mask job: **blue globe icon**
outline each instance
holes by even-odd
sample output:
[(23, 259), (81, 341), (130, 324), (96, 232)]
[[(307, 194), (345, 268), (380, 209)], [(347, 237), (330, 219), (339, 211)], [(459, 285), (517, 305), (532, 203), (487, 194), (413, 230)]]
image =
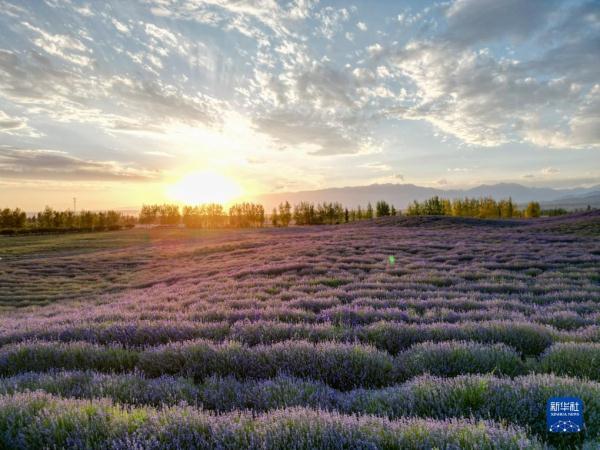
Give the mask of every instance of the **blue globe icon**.
[(580, 426), (575, 423), (571, 421), (565, 420), (567, 421), (561, 420), (550, 426), (550, 432), (567, 433), (579, 432), (581, 430)]

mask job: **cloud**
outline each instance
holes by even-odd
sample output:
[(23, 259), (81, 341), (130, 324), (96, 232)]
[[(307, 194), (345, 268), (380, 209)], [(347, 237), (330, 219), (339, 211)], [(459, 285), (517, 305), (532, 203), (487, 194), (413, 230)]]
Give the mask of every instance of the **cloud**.
[(106, 86), (111, 94), (126, 108), (130, 111), (134, 111), (139, 114), (134, 120), (123, 119), (121, 123), (148, 123), (155, 124), (166, 121), (176, 121), (190, 125), (207, 124), (214, 124), (218, 122), (218, 103), (210, 97), (197, 93), (193, 95), (183, 93), (174, 86), (164, 84), (158, 81), (143, 81), (121, 76), (116, 76), (107, 81)]
[(552, 167), (548, 167), (544, 168), (540, 171), (542, 175), (554, 175), (560, 173), (560, 170)]
[(192, 20), (206, 25), (217, 26), (252, 37), (262, 39), (266, 38), (264, 28), (268, 29), (277, 36), (290, 36), (289, 23), (307, 18), (317, 2), (313, 0), (297, 0), (284, 3), (273, 0), (150, 0), (152, 14), (157, 16), (175, 18), (182, 20)]
[(148, 22), (145, 26), (145, 31), (148, 35), (169, 46), (174, 47), (178, 46), (178, 40), (175, 34), (166, 29), (162, 28)]
[(121, 22), (115, 18), (111, 18), (111, 22), (117, 30), (118, 31), (123, 34), (128, 35), (132, 32), (131, 31), (127, 25), (122, 22)]
[(50, 55), (58, 56), (67, 61), (80, 66), (86, 66), (90, 64), (92, 60), (87, 55), (89, 49), (79, 40), (71, 36), (59, 34), (52, 34), (45, 31), (26, 22), (22, 22), (22, 25), (28, 29), (36, 33), (41, 37), (33, 39), (33, 43)]
[[(413, 157), (428, 137), (416, 136), (425, 130), (448, 145), (490, 147), (511, 143), (563, 149), (599, 148), (600, 132), (598, 78), (600, 60), (596, 56), (600, 41), (600, 6), (596, 1), (579, 2), (495, 0), (454, 0), (400, 10), (395, 4), (385, 10), (367, 11), (368, 1), (357, 7), (323, 5), (311, 0), (145, 0), (128, 12), (113, 6), (61, 1), (54, 2), (58, 9), (47, 15), (47, 6), (27, 5), (28, 11), (9, 10), (21, 18), (11, 20), (4, 9), (0, 14), (4, 50), (0, 49), (0, 107), (24, 117), (0, 116), (1, 133), (24, 133), (28, 124), (69, 128), (75, 132), (98, 131), (98, 140), (119, 140), (143, 155), (142, 139), (157, 138), (196, 148), (188, 137), (207, 134), (228, 140), (245, 161), (246, 142), (256, 138), (258, 148), (276, 159), (288, 157), (277, 149), (308, 155), (357, 155), (381, 149), (386, 152), (402, 151)], [(231, 111), (244, 117), (248, 138), (241, 138), (223, 123)], [(407, 133), (404, 143), (415, 141), (414, 149), (396, 150), (387, 145), (392, 133)], [(439, 162), (448, 176), (462, 168)], [(431, 126), (413, 127), (400, 122), (418, 120)], [(199, 153), (212, 145), (198, 142)], [(543, 179), (538, 169), (548, 163), (537, 164), (536, 176)], [(88, 11), (98, 16), (90, 21)]]
[(297, 114), (282, 112), (253, 120), (257, 131), (270, 135), (278, 144), (286, 146), (303, 146), (307, 148), (309, 154), (319, 156), (327, 156), (359, 153), (363, 148), (361, 140), (345, 134), (344, 130), (334, 125), (327, 124), (309, 117), (303, 117)]
[(223, 103), (201, 93), (187, 94), (178, 87), (158, 81), (147, 81), (121, 76), (104, 77), (100, 76), (88, 77), (76, 71), (56, 67), (48, 57), (35, 53), (24, 55), (0, 49), (0, 93), (14, 102), (37, 112), (44, 112), (59, 121), (95, 123), (106, 129), (159, 131), (175, 121), (192, 126), (217, 126), (220, 122), (220, 113)]
[(91, 9), (89, 4), (88, 4), (78, 7), (74, 7), (74, 10), (79, 14), (85, 17), (91, 17), (95, 15), (93, 11)]
[[(436, 43), (420, 42), (410, 44), (399, 50), (389, 58), (393, 66), (414, 84), (410, 103), (390, 109), (391, 113), (406, 119), (425, 120), (444, 132), (454, 136), (468, 144), (489, 147), (497, 146), (508, 142), (524, 140), (539, 145), (557, 147), (560, 141), (567, 147), (582, 147), (598, 144), (595, 128), (597, 121), (592, 112), (596, 110), (594, 88), (587, 97), (585, 88), (557, 74), (553, 77), (539, 77), (526, 66), (515, 61), (497, 59), (488, 52), (466, 49), (458, 51), (454, 48)], [(549, 129), (560, 129), (567, 124), (573, 132), (555, 136), (551, 139), (546, 137)], [(580, 113), (573, 113), (573, 105), (579, 105)]]
[(15, 117), (10, 117), (4, 112), (0, 110), (0, 132), (13, 132), (25, 128), (27, 125), (27, 119), (23, 118)]
[(322, 35), (328, 39), (333, 39), (334, 36), (343, 29), (343, 24), (349, 20), (350, 16), (348, 9), (344, 8), (337, 9), (330, 6), (328, 6), (321, 9), (316, 15), (317, 18), (320, 22), (320, 27), (319, 29)]
[(4, 146), (0, 146), (0, 175), (7, 178), (53, 180), (119, 181), (148, 181), (158, 178), (158, 173), (151, 171), (129, 167), (113, 161), (97, 161), (80, 159), (62, 151), (42, 149), (21, 149)]
[(167, 152), (159, 151), (145, 151), (144, 154), (152, 156), (157, 156), (159, 157), (172, 158), (176, 156), (172, 154)]
[(537, 120), (533, 120), (526, 131), (526, 136), (529, 141), (538, 145), (552, 148), (565, 149), (590, 148), (600, 148), (600, 85), (596, 84), (591, 90), (583, 99), (576, 111), (566, 121), (562, 127), (551, 127)]
[(362, 97), (366, 94), (363, 88), (374, 82), (374, 75), (369, 76), (361, 71), (356, 72), (349, 69), (338, 69), (325, 62), (313, 62), (306, 63), (302, 61), (295, 64), (285, 77), (276, 77), (261, 71), (255, 72), (255, 83), (247, 94), (255, 102), (254, 123), (258, 131), (270, 135), (279, 145), (292, 146), (308, 146), (308, 153), (314, 155), (337, 155), (367, 152), (372, 145), (371, 136), (365, 126), (369, 119), (361, 110)]
[(367, 163), (360, 166), (368, 169), (377, 171), (388, 172), (392, 170), (392, 167), (389, 165), (384, 163), (374, 162), (370, 162), (372, 163)]
[(28, 119), (23, 117), (10, 116), (6, 113), (0, 109), (0, 133), (5, 133), (11, 135), (21, 136), (36, 137), (41, 137), (42, 135), (28, 125)]
[(380, 55), (383, 51), (383, 47), (378, 43), (376, 43), (372, 45), (368, 47), (367, 46), (367, 51), (370, 56), (372, 57)]
[(446, 12), (448, 29), (443, 35), (443, 39), (454, 43), (463, 46), (486, 42), (506, 37), (522, 40), (528, 37), (547, 22), (549, 16), (553, 11), (558, 2), (551, 0), (455, 0)]
[(293, 81), (293, 88), (298, 98), (306, 102), (310, 102), (315, 108), (326, 108), (332, 106), (337, 106), (352, 107), (354, 104), (352, 97), (352, 92), (357, 86), (353, 78), (349, 76), (347, 72), (340, 71), (330, 66), (321, 64), (316, 64), (300, 73)]

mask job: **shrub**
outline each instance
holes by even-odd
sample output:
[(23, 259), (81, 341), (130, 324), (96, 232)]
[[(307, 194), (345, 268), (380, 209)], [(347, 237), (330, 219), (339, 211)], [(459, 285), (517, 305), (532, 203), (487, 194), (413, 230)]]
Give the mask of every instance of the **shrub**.
[[(534, 374), (511, 379), (486, 375), (468, 375), (451, 378), (442, 378), (427, 375), (415, 378), (404, 384), (377, 390), (358, 389), (347, 393), (338, 408), (346, 413), (361, 414), (367, 413), (385, 416), (392, 418), (406, 416), (423, 416), (435, 418), (463, 417), (486, 418), (526, 426), (543, 439), (554, 444), (576, 443), (584, 438), (597, 440), (600, 436), (600, 384), (571, 378), (564, 378), (542, 374)], [(564, 439), (546, 431), (546, 401), (553, 396), (576, 396), (581, 398), (585, 405), (584, 418), (587, 428), (586, 432), (581, 436)]]
[(337, 411), (347, 414), (372, 414), (393, 419), (410, 416), (444, 419), (452, 417), (473, 417), (526, 426), (546, 441), (557, 443), (556, 436), (545, 432), (545, 407), (547, 399), (553, 396), (577, 396), (585, 402), (584, 417), (587, 429), (583, 437), (590, 439), (600, 438), (600, 383), (544, 374), (533, 374), (512, 379), (486, 375), (466, 375), (453, 378), (444, 378), (427, 375), (414, 378), (406, 383), (379, 389), (357, 389), (344, 392), (334, 389), (321, 382), (282, 376), (266, 380), (251, 380), (241, 381), (231, 377), (211, 376), (195, 386), (190, 380), (165, 376), (154, 379), (145, 378), (142, 373), (122, 374), (100, 374), (92, 372), (61, 372), (51, 373), (27, 373), (0, 380), (0, 394), (9, 394), (38, 389), (61, 396), (92, 399), (101, 396), (123, 403), (137, 405), (176, 405), (183, 402), (210, 410), (222, 412), (247, 409), (260, 412), (295, 406)]
[(443, 376), (454, 376), (469, 373), (494, 373), (514, 376), (525, 372), (525, 366), (517, 352), (513, 349), (503, 344), (486, 345), (467, 341), (450, 341), (438, 343), (430, 342), (419, 343), (397, 356), (397, 365), (402, 377), (407, 378), (417, 375), (427, 373)]
[(333, 387), (341, 389), (348, 389), (360, 386), (382, 386), (394, 382), (393, 359), (389, 354), (368, 346), (327, 342), (314, 344), (304, 341), (288, 341), (275, 344), (249, 347), (233, 342), (215, 344), (205, 341), (194, 341), (183, 343), (171, 344), (145, 351), (140, 357), (139, 366), (142, 371), (150, 376), (157, 376), (163, 374), (182, 374), (200, 381), (213, 374), (225, 376), (232, 375), (240, 379), (261, 379), (270, 378), (281, 373), (323, 381)]
[(0, 342), (4, 343), (17, 342), (34, 338), (55, 341), (69, 342), (78, 341), (101, 344), (120, 344), (127, 347), (138, 347), (163, 344), (174, 341), (188, 340), (198, 338), (203, 338), (219, 340), (225, 339), (229, 333), (229, 325), (225, 322), (200, 323), (186, 322), (181, 323), (165, 321), (140, 321), (125, 323), (110, 323), (60, 324), (40, 329), (19, 330), (11, 333), (7, 333), (0, 337)]
[(560, 334), (551, 327), (530, 323), (502, 321), (492, 321), (488, 322), (470, 322), (454, 324), (448, 323), (418, 324), (406, 324), (391, 322), (378, 322), (364, 327), (358, 331), (359, 338), (363, 341), (394, 354), (407, 348), (416, 343), (427, 341), (468, 340), (484, 343), (504, 343), (514, 348), (526, 356), (536, 356), (540, 354), (559, 338)]
[(548, 349), (541, 357), (539, 363), (539, 371), (547, 373), (553, 373), (559, 375), (566, 375), (591, 379), (594, 380), (600, 380), (600, 343), (557, 343)]
[(57, 342), (39, 342), (34, 341), (8, 345), (0, 349), (0, 375), (10, 375), (25, 371), (43, 371), (54, 368), (63, 369), (92, 369), (102, 371), (120, 371), (133, 370), (136, 364), (138, 355), (136, 352), (116, 346), (104, 347), (84, 342), (61, 343)]
[(338, 337), (340, 333), (333, 327), (328, 324), (311, 324), (261, 321), (251, 322), (243, 321), (235, 323), (232, 327), (230, 337), (233, 340), (241, 342), (251, 346), (261, 344), (270, 344), (287, 340), (307, 340), (313, 342), (325, 341), (332, 340)]
[(0, 394), (10, 394), (18, 392), (42, 390), (49, 393), (65, 397), (93, 399), (106, 396), (116, 402), (129, 404), (148, 405), (178, 404), (183, 401), (193, 404), (198, 400), (199, 390), (191, 380), (167, 376), (151, 379), (140, 373), (107, 374), (90, 371), (66, 371), (62, 370), (43, 373), (27, 372), (11, 377), (0, 379)]
[(123, 408), (103, 399), (93, 403), (87, 401), (59, 399), (48, 394), (37, 392), (0, 397), (0, 443), (3, 447), (36, 449), (49, 448), (130, 449), (195, 448), (263, 449), (362, 448), (416, 448), (513, 449), (523, 448), (542, 449), (541, 444), (517, 427), (507, 427), (492, 423), (461, 420), (402, 419), (393, 422), (383, 418), (346, 416), (338, 413), (298, 408), (283, 409), (256, 416), (251, 413), (238, 412), (217, 416), (189, 407), (179, 406), (159, 409), (147, 408)]

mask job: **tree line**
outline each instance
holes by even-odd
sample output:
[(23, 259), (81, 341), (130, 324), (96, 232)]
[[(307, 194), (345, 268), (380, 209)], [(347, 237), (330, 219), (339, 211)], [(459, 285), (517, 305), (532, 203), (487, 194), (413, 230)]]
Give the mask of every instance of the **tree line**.
[(90, 211), (84, 211), (76, 212), (69, 210), (61, 211), (46, 207), (44, 210), (28, 217), (24, 211), (18, 208), (13, 209), (7, 208), (0, 210), (0, 229), (7, 230), (7, 234), (11, 230), (22, 232), (81, 231), (91, 231), (114, 230), (133, 227), (136, 222), (135, 217), (123, 215), (122, 213), (112, 210), (96, 212)]
[(190, 228), (215, 228), (230, 227), (237, 228), (262, 227), (265, 223), (265, 214), (264, 207), (259, 204), (245, 202), (234, 204), (226, 211), (222, 205), (213, 203), (193, 206), (183, 206), (180, 211), (179, 206), (174, 204), (152, 205), (143, 205), (139, 217), (139, 224), (168, 225), (177, 225), (182, 224)]
[(172, 204), (165, 204), (143, 205), (137, 222), (148, 225), (177, 225), (182, 224), (190, 228), (221, 228), (226, 227), (237, 228), (264, 227), (268, 220), (273, 227), (286, 227), (293, 223), (297, 225), (312, 225), (339, 224), (377, 217), (394, 215), (398, 214), (396, 208), (384, 201), (377, 202), (374, 209), (370, 202), (365, 208), (359, 206), (355, 209), (349, 209), (337, 202), (325, 202), (316, 204), (309, 202), (301, 202), (293, 207), (286, 201), (273, 208), (271, 214), (267, 217), (263, 206), (255, 203), (239, 203), (232, 205), (227, 211), (222, 205), (213, 203), (190, 206), (184, 206), (180, 209), (178, 205)]
[(450, 200), (435, 196), (421, 202), (415, 201), (407, 208), (406, 215), (442, 215), (460, 217), (493, 218), (517, 218), (524, 217), (529, 218), (540, 217), (541, 213), (541, 208), (539, 203), (533, 201), (528, 203), (524, 210), (520, 210), (511, 198), (497, 201), (490, 197), (480, 198), (467, 198)]
[[(384, 201), (377, 201), (375, 210), (370, 202), (364, 209), (361, 205), (356, 208), (349, 209), (337, 202), (323, 202), (316, 205), (310, 202), (301, 202), (294, 207), (292, 216), (296, 225), (310, 225), (337, 224), (353, 222), (358, 220), (371, 219), (375, 217), (389, 216), (398, 214), (396, 208)], [(289, 202), (286, 203), (288, 212), (289, 212)]]
[[(401, 211), (385, 201), (377, 201), (374, 208), (370, 202), (365, 207), (359, 206), (349, 209), (338, 202), (313, 203), (304, 201), (293, 206), (286, 200), (271, 210), (271, 215), (267, 217), (263, 206), (255, 203), (236, 203), (227, 210), (220, 204), (213, 203), (180, 207), (175, 204), (161, 204), (143, 205), (138, 217), (128, 216), (113, 210), (96, 212), (88, 211), (73, 212), (69, 210), (60, 211), (47, 207), (42, 211), (30, 216), (18, 208), (13, 209), (7, 208), (0, 210), (0, 229), (9, 234), (13, 230), (37, 232), (48, 231), (89, 231), (112, 230), (133, 227), (135, 224), (177, 226), (181, 224), (189, 228), (239, 228), (262, 227), (268, 222), (275, 227), (287, 227), (291, 224), (300, 225), (324, 225), (339, 224), (388, 216), (401, 215)], [(461, 217), (494, 218), (530, 218), (542, 215), (558, 215), (567, 214), (566, 210), (557, 208), (542, 211), (538, 202), (529, 202), (522, 211), (510, 198), (498, 201), (491, 198), (467, 198), (450, 200), (435, 196), (423, 201), (414, 201), (405, 211), (405, 215), (441, 215)]]

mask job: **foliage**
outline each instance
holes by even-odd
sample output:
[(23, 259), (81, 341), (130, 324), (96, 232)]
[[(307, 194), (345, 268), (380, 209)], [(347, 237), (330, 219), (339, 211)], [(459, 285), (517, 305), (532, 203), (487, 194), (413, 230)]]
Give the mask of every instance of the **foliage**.
[[(529, 440), (538, 439), (555, 448), (597, 448), (600, 425), (597, 355), (600, 338), (597, 267), (600, 263), (600, 244), (594, 231), (598, 211), (529, 221), (478, 220), (452, 217), (400, 217), (352, 223), (340, 227), (273, 230), (196, 229), (180, 227), (143, 227), (128, 232), (0, 238), (2, 261), (0, 286), (0, 398), (0, 447), (83, 448), (145, 448), (188, 445), (183, 436), (193, 435), (193, 446), (240, 447), (277, 445), (317, 447), (332, 435), (339, 447), (502, 448), (507, 425), (525, 427), (507, 448), (532, 447)], [(586, 433), (559, 438), (545, 432), (545, 401), (552, 395), (575, 395), (585, 400)], [(438, 440), (437, 427), (455, 422), (460, 441)], [(395, 434), (396, 423), (419, 423), (409, 442)], [(472, 440), (474, 421), (491, 420), (475, 427), (490, 441)], [(387, 438), (373, 437), (383, 422)], [(298, 406), (310, 420), (297, 422)], [(354, 429), (342, 440), (338, 427)], [(215, 419), (208, 410), (227, 414)], [(55, 396), (31, 393), (39, 389)]]
[(0, 229), (12, 229), (21, 230), (25, 229), (33, 231), (71, 230), (75, 231), (80, 230), (95, 231), (100, 230), (115, 230), (124, 227), (131, 227), (133, 224), (131, 218), (127, 217), (116, 211), (102, 211), (98, 212), (82, 211), (75, 213), (69, 210), (63, 211), (58, 211), (47, 206), (43, 211), (36, 214), (28, 218), (26, 213), (17, 208), (13, 210), (6, 208), (0, 211)]
[(384, 201), (378, 201), (376, 204), (376, 216), (379, 217), (390, 216), (391, 212), (390, 207), (388, 203)]
[(540, 364), (541, 370), (559, 375), (570, 375), (600, 381), (600, 343), (557, 343), (545, 351), (541, 357)]
[(537, 202), (529, 202), (524, 213), (525, 217), (529, 218), (533, 218), (540, 217), (541, 213), (541, 208), (539, 203)]
[(307, 449), (369, 448), (423, 448), (427, 447), (477, 449), (514, 449), (526, 447), (530, 449), (543, 448), (536, 440), (528, 437), (525, 431), (516, 427), (506, 427), (489, 422), (464, 420), (437, 421), (429, 419), (401, 419), (394, 421), (368, 416), (360, 417), (346, 416), (338, 413), (298, 408), (290, 408), (274, 411), (257, 416), (249, 412), (238, 412), (222, 415), (214, 415), (188, 406), (178, 406), (156, 409), (147, 407), (125, 408), (105, 400), (98, 400), (91, 404), (87, 401), (57, 398), (45, 393), (35, 392), (0, 397), (0, 444), (9, 448), (80, 448), (161, 449), (166, 447), (182, 449), (215, 448), (242, 449)]
[(212, 203), (193, 206), (184, 206), (182, 209), (182, 221), (185, 226), (189, 228), (221, 228), (227, 225), (228, 221), (227, 215), (222, 205)]
[(252, 203), (239, 203), (231, 206), (229, 210), (229, 222), (230, 226), (237, 228), (258, 227), (262, 227), (265, 221), (264, 206)]
[[(454, 199), (452, 201), (435, 196), (422, 202), (414, 201), (407, 209), (406, 213), (411, 216), (420, 215), (442, 215), (460, 217), (499, 218), (509, 218), (522, 217), (523, 213), (521, 213), (513, 202), (511, 198), (497, 201), (492, 198), (474, 198)], [(535, 216), (525, 216), (528, 217), (539, 217), (539, 213)], [(539, 210), (539, 204), (532, 202), (530, 205), (535, 203)]]

